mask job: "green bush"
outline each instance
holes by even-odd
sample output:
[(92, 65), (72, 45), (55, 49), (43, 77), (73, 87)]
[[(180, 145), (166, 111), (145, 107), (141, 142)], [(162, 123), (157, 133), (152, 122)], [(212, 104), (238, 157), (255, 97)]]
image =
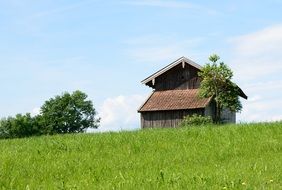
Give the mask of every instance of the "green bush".
[(0, 139), (3, 138), (21, 138), (30, 136), (34, 135), (38, 135), (40, 134), (39, 130), (39, 126), (36, 117), (30, 117), (32, 116), (28, 113), (24, 115), (20, 114), (18, 114), (14, 117), (10, 117), (1, 119), (0, 122)]
[(211, 117), (209, 116), (205, 116), (194, 114), (193, 115), (189, 115), (184, 117), (183, 121), (181, 122), (181, 126), (185, 127), (186, 126), (195, 126), (208, 125), (213, 123), (213, 121)]

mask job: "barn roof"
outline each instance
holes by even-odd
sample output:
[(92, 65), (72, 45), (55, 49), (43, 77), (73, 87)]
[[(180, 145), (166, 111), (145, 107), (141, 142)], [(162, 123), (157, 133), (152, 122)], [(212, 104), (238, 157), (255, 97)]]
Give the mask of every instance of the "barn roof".
[(154, 91), (144, 104), (141, 107), (138, 111), (140, 112), (155, 111), (177, 110), (184, 110), (191, 109), (204, 108), (210, 103), (211, 99), (212, 98), (199, 98), (198, 95), (198, 89), (187, 89), (185, 90), (174, 90), (158, 91)]
[(146, 84), (151, 81), (153, 80), (164, 73), (176, 66), (180, 64), (186, 64), (186, 63), (193, 66), (194, 67), (200, 70), (202, 69), (202, 65), (201, 67), (200, 65), (185, 57), (182, 57), (178, 59), (162, 69), (153, 74), (145, 79), (140, 83), (145, 84)]

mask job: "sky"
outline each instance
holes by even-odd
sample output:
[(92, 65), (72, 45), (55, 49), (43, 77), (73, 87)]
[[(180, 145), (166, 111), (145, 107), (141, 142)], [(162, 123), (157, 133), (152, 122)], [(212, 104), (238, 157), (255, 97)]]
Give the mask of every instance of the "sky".
[(12, 116), (18, 113), (27, 113), (38, 114), (40, 106), (47, 100), (56, 95), (77, 90), (85, 92), (93, 102), (97, 111), (102, 119), (99, 131), (131, 130), (140, 128), (138, 109), (152, 91), (149, 87), (142, 85), (140, 81), (182, 56), (186, 57), (201, 65), (207, 63), (209, 55), (217, 53), (221, 58), (234, 72), (234, 80), (248, 96), (248, 100), (242, 99), (243, 109), (237, 116), (237, 122), (270, 121), (282, 120), (282, 13), (282, 0), (255, 1), (253, 0), (219, 1), (149, 0), (50, 0), (46, 1), (34, 0), (0, 0), (0, 84), (1, 88), (0, 101), (0, 117)]

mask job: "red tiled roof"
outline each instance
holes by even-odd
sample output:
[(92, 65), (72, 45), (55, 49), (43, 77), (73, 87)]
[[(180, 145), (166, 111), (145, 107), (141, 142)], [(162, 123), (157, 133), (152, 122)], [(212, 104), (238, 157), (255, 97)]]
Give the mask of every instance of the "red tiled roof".
[(193, 109), (202, 108), (206, 107), (209, 103), (211, 99), (212, 98), (199, 98), (198, 95), (198, 89), (190, 89), (186, 90), (178, 90), (156, 91), (152, 93), (152, 94), (145, 103), (139, 110), (139, 112), (154, 111), (176, 110), (180, 110)]

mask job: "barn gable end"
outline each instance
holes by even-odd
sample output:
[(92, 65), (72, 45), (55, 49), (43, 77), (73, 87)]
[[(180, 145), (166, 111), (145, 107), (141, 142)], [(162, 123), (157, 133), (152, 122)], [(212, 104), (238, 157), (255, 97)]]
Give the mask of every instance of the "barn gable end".
[(184, 57), (182, 57), (169, 65), (166, 67), (160, 70), (149, 77), (142, 81), (142, 83), (156, 90), (164, 90), (185, 89), (192, 89), (199, 88), (200, 82), (198, 75), (198, 73), (202, 67), (199, 65), (188, 59)]

